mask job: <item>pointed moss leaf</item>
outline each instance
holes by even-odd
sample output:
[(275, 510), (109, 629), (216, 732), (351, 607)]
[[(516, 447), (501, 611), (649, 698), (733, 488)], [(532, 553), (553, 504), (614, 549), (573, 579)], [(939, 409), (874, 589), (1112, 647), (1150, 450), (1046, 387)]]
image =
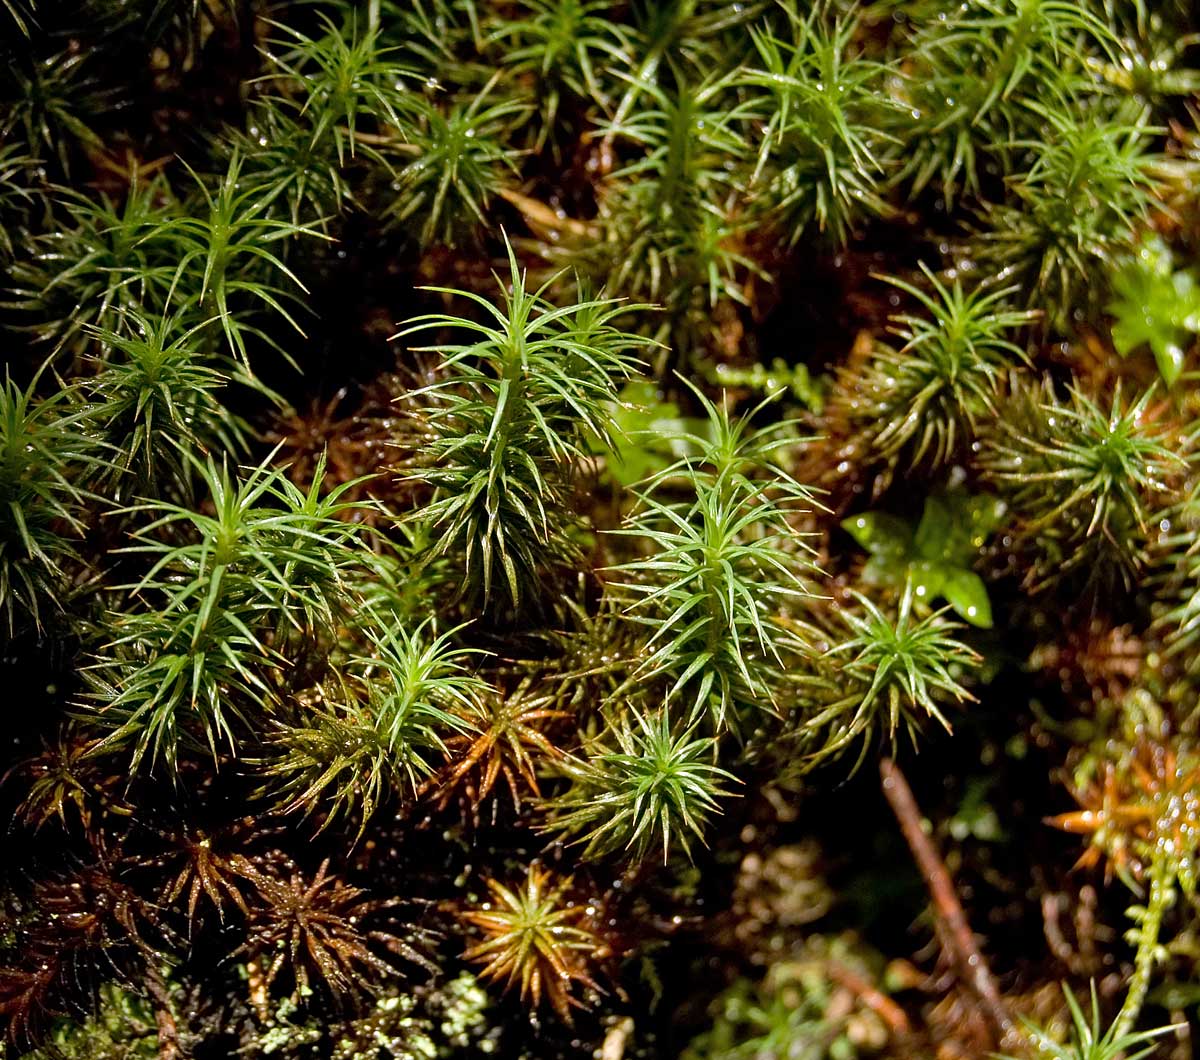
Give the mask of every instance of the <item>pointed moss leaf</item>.
[(985, 585), (982, 579), (972, 571), (963, 569), (955, 569), (948, 571), (941, 587), (942, 594), (953, 609), (961, 618), (973, 625), (983, 628), (991, 628), (993, 622), (990, 604)]
[(902, 560), (907, 558), (912, 548), (912, 530), (904, 520), (885, 512), (867, 512), (843, 520), (840, 525), (856, 542), (873, 556)]

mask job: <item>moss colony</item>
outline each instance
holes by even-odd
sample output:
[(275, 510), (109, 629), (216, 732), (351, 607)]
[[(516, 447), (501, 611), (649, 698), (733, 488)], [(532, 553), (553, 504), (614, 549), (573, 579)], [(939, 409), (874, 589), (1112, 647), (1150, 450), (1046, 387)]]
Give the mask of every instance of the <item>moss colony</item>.
[(1200, 200), (1200, 13), (1182, 0), (365, 0), (0, 0), (0, 683), (5, 733), (0, 761), (0, 1056), (12, 1060), (433, 1060), (456, 1057), (747, 1060), (1192, 1057), (1200, 1034), (1200, 548)]

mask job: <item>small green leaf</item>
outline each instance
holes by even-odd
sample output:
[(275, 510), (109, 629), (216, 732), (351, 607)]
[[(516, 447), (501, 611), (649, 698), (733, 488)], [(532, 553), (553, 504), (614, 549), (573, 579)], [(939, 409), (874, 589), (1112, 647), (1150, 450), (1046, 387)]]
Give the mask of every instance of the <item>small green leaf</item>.
[(1194, 274), (1186, 270), (1173, 271), (1170, 249), (1160, 240), (1152, 240), (1143, 246), (1135, 257), (1128, 258), (1113, 277), (1112, 284), (1115, 297), (1106, 309), (1116, 317), (1111, 330), (1114, 347), (1123, 358), (1143, 346), (1149, 346), (1155, 357), (1160, 374), (1168, 385), (1174, 384), (1181, 373), (1186, 352), (1187, 335), (1200, 333), (1200, 295)]
[(978, 495), (967, 498), (963, 506), (964, 520), (970, 527), (970, 541), (972, 551), (968, 559), (974, 559), (974, 551), (983, 547), (987, 538), (1001, 523), (1007, 510), (1004, 501), (997, 497), (988, 495)]
[(1185, 352), (1176, 342), (1165, 343), (1153, 342), (1151, 344), (1161, 378), (1170, 386), (1177, 380), (1182, 370)]
[(993, 620), (984, 582), (970, 570), (980, 549), (1005, 514), (1005, 504), (997, 498), (955, 490), (942, 495), (927, 497), (916, 533), (903, 519), (886, 512), (869, 512), (843, 520), (842, 527), (871, 555), (861, 574), (865, 583), (898, 587), (910, 582), (914, 599), (927, 607), (943, 597), (962, 618), (974, 625), (990, 629)]
[(1180, 1010), (1193, 1005), (1200, 1005), (1200, 984), (1178, 982), (1165, 982), (1150, 992), (1147, 999), (1150, 1003), (1170, 1009)]
[(927, 605), (944, 592), (943, 588), (948, 577), (955, 572), (941, 563), (928, 560), (917, 560), (910, 565), (908, 572), (915, 599)]
[(862, 547), (874, 556), (900, 559), (909, 555), (912, 545), (912, 531), (908, 524), (897, 516), (882, 512), (868, 512), (842, 520), (841, 527)]
[(681, 417), (676, 403), (659, 401), (657, 388), (650, 382), (634, 381), (624, 386), (619, 396), (619, 404), (614, 406), (613, 421), (615, 428), (616, 450), (609, 462), (609, 472), (621, 486), (630, 486), (665, 468), (674, 461), (688, 455), (689, 449), (685, 441), (688, 434), (704, 428), (704, 422)]
[(991, 628), (993, 620), (989, 600), (984, 582), (977, 574), (969, 570), (957, 569), (948, 572), (942, 587), (942, 592), (946, 600), (957, 614), (970, 624), (983, 628)]
[(926, 560), (936, 562), (949, 558), (948, 553), (954, 529), (954, 518), (949, 504), (939, 498), (930, 496), (926, 499), (922, 516), (915, 535), (914, 544), (916, 553)]

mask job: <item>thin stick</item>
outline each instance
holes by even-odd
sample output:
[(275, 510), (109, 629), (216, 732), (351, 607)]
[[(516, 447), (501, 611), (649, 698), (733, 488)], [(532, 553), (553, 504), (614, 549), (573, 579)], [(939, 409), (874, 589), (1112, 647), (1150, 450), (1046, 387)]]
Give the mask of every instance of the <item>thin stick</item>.
[(988, 1019), (992, 1023), (1000, 1041), (1021, 1037), (1005, 1006), (985, 960), (977, 945), (947, 870), (930, 839), (922, 828), (920, 812), (906, 779), (894, 761), (884, 758), (880, 764), (883, 791), (898, 821), (931, 895), (943, 945), (949, 952), (960, 978), (975, 992)]
[(906, 1015), (903, 1009), (874, 986), (865, 978), (846, 966), (835, 961), (829, 963), (827, 969), (830, 979), (850, 990), (861, 1001), (885, 1022), (892, 1034), (901, 1036), (909, 1034), (911, 1029)]
[(178, 1060), (180, 1054), (178, 1029), (171, 1007), (169, 992), (161, 976), (153, 966), (148, 965), (146, 983), (153, 1002), (157, 1028), (159, 1060)]

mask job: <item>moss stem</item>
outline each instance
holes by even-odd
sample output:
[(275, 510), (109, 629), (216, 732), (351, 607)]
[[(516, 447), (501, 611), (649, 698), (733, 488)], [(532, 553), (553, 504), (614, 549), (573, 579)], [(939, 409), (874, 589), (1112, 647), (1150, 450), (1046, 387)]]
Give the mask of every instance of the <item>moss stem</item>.
[(1157, 850), (1150, 869), (1150, 889), (1146, 907), (1140, 918), (1134, 971), (1125, 1000), (1115, 1022), (1113, 1037), (1118, 1039), (1131, 1032), (1144, 1003), (1157, 955), (1162, 919), (1172, 897), (1172, 874), (1167, 855)]

